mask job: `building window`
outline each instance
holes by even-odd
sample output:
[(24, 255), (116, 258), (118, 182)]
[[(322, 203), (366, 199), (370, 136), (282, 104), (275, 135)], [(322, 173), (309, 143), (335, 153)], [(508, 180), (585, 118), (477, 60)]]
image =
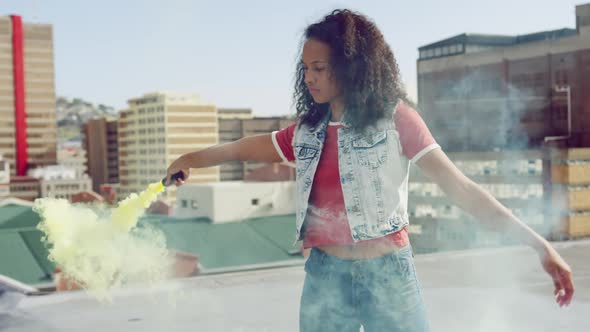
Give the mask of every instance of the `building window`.
[(564, 70), (557, 70), (555, 73), (555, 81), (557, 85), (567, 85), (568, 81), (568, 76), (566, 71)]
[(192, 209), (197, 210), (198, 208), (198, 204), (197, 200), (191, 200), (191, 205)]
[(256, 198), (251, 200), (251, 205), (256, 206), (259, 204), (259, 199)]
[(187, 208), (188, 206), (188, 201), (186, 200), (181, 200), (181, 207), (183, 208)]

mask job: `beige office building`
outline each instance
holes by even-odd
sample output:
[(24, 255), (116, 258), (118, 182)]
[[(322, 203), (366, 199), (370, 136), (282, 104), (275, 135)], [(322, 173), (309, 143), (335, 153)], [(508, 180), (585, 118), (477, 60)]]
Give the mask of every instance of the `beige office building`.
[(27, 169), (56, 164), (56, 143), (57, 139), (54, 74), (53, 31), (50, 24), (23, 23), (20, 16), (13, 15), (0, 17), (0, 153), (10, 165), (11, 173), (21, 176), (26, 175)]
[[(143, 191), (150, 183), (159, 181), (165, 176), (168, 165), (182, 154), (205, 148), (218, 143), (218, 129), (217, 110), (216, 106), (201, 103), (198, 95), (167, 92), (156, 92), (146, 94), (128, 101), (129, 108), (121, 111), (118, 127), (119, 153), (119, 197), (123, 198), (131, 193)], [(214, 182), (219, 181), (219, 167), (201, 169), (195, 169), (191, 171), (190, 183)], [(175, 201), (175, 188), (171, 187), (164, 194), (164, 199), (171, 203)]]
[[(219, 135), (220, 143), (225, 143), (234, 141), (244, 137), (261, 134), (268, 134), (286, 127), (295, 121), (287, 117), (260, 117), (247, 119), (241, 118), (233, 118), (229, 117), (223, 118), (219, 117)], [(237, 161), (221, 165), (221, 181), (239, 181), (244, 180), (245, 175), (252, 170), (264, 165), (264, 163), (252, 162), (241, 162)]]

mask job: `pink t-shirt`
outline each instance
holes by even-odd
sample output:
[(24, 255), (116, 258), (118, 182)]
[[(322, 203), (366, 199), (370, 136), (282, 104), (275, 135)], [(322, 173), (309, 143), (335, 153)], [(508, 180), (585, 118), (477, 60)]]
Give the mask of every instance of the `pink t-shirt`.
[[(322, 245), (346, 245), (354, 243), (348, 224), (341, 185), (338, 164), (338, 136), (337, 131), (343, 124), (330, 122), (327, 127), (324, 145), (314, 178), (309, 200), (310, 206), (304, 227), (304, 248)], [(431, 150), (441, 147), (435, 141), (426, 125), (418, 113), (413, 108), (401, 102), (396, 110), (394, 117), (395, 126), (399, 133), (403, 155), (414, 163)], [(295, 161), (292, 142), (297, 125), (296, 123), (272, 134), (274, 145), (282, 159), (287, 162)], [(407, 229), (406, 228), (383, 237), (357, 242), (359, 246), (390, 245), (402, 247), (409, 243)]]

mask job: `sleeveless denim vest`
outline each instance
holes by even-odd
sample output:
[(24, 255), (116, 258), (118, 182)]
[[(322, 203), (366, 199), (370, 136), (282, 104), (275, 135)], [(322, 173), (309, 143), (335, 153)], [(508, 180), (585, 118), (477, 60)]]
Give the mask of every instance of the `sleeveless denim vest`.
[[(338, 165), (347, 218), (354, 242), (380, 237), (400, 230), (409, 224), (407, 209), (408, 183), (410, 161), (403, 155), (399, 135), (392, 118), (381, 120), (361, 133), (345, 126), (338, 129)], [(302, 239), (301, 231), (309, 206), (309, 198), (314, 177), (324, 143), (327, 126), (331, 117), (329, 111), (314, 128), (301, 123), (296, 131), (292, 142), (295, 156), (296, 166), (296, 242)]]

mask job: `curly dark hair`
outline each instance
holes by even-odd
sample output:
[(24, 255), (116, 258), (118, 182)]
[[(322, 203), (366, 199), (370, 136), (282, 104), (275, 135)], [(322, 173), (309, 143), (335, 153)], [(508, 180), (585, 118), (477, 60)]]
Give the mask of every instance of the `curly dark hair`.
[[(344, 118), (349, 126), (355, 129), (363, 129), (373, 124), (380, 119), (391, 116), (398, 101), (402, 100), (411, 104), (402, 85), (398, 65), (391, 49), (384, 39), (382, 34), (374, 23), (364, 15), (346, 9), (333, 11), (319, 22), (310, 25), (305, 30), (299, 53), (299, 60), (302, 51), (302, 47), (306, 40), (313, 39), (328, 44), (331, 50), (331, 60), (332, 74), (340, 86), (344, 98), (345, 110)], [(305, 83), (304, 66), (300, 60), (296, 66), (294, 100), (298, 118), (303, 123), (314, 126), (319, 122), (323, 114), (329, 110), (329, 103), (320, 104), (315, 103)]]

